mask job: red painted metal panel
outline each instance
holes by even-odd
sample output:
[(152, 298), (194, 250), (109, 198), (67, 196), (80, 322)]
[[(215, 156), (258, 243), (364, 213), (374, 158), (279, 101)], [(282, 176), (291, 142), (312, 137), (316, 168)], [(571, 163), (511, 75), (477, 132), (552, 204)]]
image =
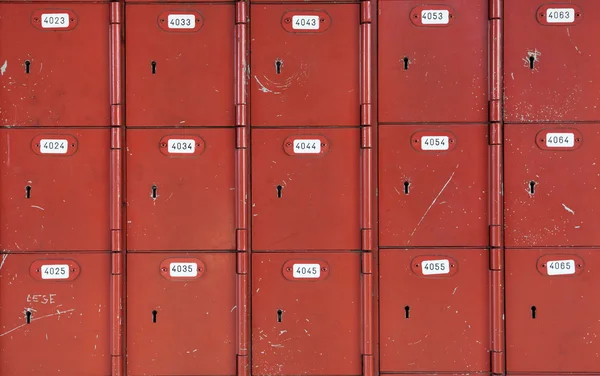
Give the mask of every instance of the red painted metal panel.
[(127, 131), (127, 195), (128, 199), (127, 222), (128, 249), (137, 251), (154, 250), (235, 250), (235, 132), (233, 128), (214, 129), (160, 129)]
[[(597, 68), (596, 56), (600, 53), (600, 46), (592, 36), (600, 34), (600, 3), (593, 0), (580, 0), (572, 2), (546, 2), (535, 0), (505, 1), (505, 48), (504, 52), (505, 76), (505, 122), (596, 121), (600, 119), (598, 83), (600, 79), (600, 72)], [(550, 20), (567, 22), (540, 22), (544, 18)], [(556, 10), (549, 12), (548, 7)]]
[(110, 254), (80, 254), (66, 253), (44, 254), (21, 254), (3, 253), (2, 258), (0, 276), (0, 372), (3, 376), (21, 376), (49, 374), (76, 376), (84, 375), (105, 376), (110, 374), (109, 329), (110, 316), (109, 303)]
[[(252, 21), (251, 26), (251, 64), (252, 70), (250, 74), (252, 99), (251, 112), (252, 124), (258, 126), (316, 126), (360, 125), (359, 98), (359, 14), (360, 8), (358, 4), (328, 4), (256, 5), (251, 6)], [(297, 29), (289, 29), (288, 20)], [(315, 28), (311, 30), (311, 21), (315, 22)], [(309, 24), (300, 25), (303, 21)]]
[[(360, 346), (361, 335), (360, 316), (361, 303), (360, 282), (360, 253), (262, 253), (253, 255), (252, 278), (252, 339), (253, 375), (296, 375), (300, 374), (317, 375), (360, 375), (362, 369)], [(291, 272), (297, 276), (296, 280), (286, 279), (286, 268), (291, 260), (294, 265)], [(326, 266), (329, 274), (315, 279), (319, 272), (314, 265)], [(317, 274), (310, 273), (314, 267)]]
[(350, 249), (360, 249), (359, 182), (360, 165), (359, 128), (349, 129), (299, 129), (255, 130), (252, 135), (252, 220), (253, 248), (257, 250)]
[(563, 374), (574, 372), (590, 372), (598, 370), (599, 352), (597, 337), (600, 332), (600, 310), (597, 303), (600, 298), (598, 287), (600, 280), (600, 254), (597, 250), (565, 248), (549, 250), (527, 249), (506, 250), (506, 278), (507, 372), (512, 373), (536, 373), (545, 372)]
[(489, 288), (488, 251), (480, 250), (421, 249), (417, 250), (380, 250), (380, 310), (381, 372), (457, 372), (461, 371), (484, 372), (490, 369)]
[(508, 171), (505, 178), (505, 190), (506, 244), (511, 247), (586, 246), (600, 245), (600, 236), (595, 225), (600, 208), (597, 198), (597, 188), (600, 184), (600, 165), (596, 146), (600, 139), (600, 131), (597, 124), (567, 124), (563, 125), (506, 125), (505, 130), (505, 161)]
[(488, 120), (488, 0), (469, 1), (453, 0), (443, 2), (435, 1), (428, 4), (421, 1), (379, 1), (379, 73), (379, 122), (484, 122)]
[(126, 36), (126, 99), (127, 103), (126, 122), (128, 126), (220, 126), (235, 125), (233, 58), (234, 50), (233, 38), (235, 17), (233, 5), (173, 5), (130, 4), (126, 8), (127, 31)]
[(0, 8), (0, 20), (2, 27), (0, 38), (0, 82), (3, 88), (0, 97), (0, 124), (11, 126), (102, 126), (109, 125), (110, 106), (109, 101), (109, 71), (106, 66), (109, 59), (108, 4), (81, 4), (67, 3), (50, 6), (43, 4), (19, 4), (1, 3)]
[(380, 212), (380, 246), (488, 246), (488, 152), (487, 129), (486, 125), (445, 125), (391, 126), (380, 126), (379, 154), (380, 162), (379, 186)]
[(17, 251), (110, 250), (109, 207), (109, 188), (107, 182), (109, 171), (110, 132), (106, 129), (84, 129), (64, 128), (60, 129), (0, 129), (0, 141), (2, 157), (0, 168), (0, 178), (2, 182), (0, 217), (0, 247), (6, 250)]
[[(144, 254), (140, 253), (127, 255), (127, 325), (128, 329), (127, 344), (127, 374), (132, 376), (145, 375), (235, 375), (236, 337), (236, 258), (234, 253), (158, 253)], [(187, 278), (195, 272), (187, 266), (194, 268), (200, 267), (197, 278)], [(162, 266), (169, 270), (163, 272)]]

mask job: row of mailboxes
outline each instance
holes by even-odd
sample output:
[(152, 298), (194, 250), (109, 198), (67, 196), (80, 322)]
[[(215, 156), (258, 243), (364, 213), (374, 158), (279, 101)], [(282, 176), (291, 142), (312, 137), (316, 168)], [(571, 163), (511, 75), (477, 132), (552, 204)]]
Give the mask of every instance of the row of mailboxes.
[[(380, 251), (379, 288), (379, 347), (381, 372), (419, 373), (424, 372), (488, 372), (490, 343), (490, 284), (487, 249), (388, 249)], [(363, 333), (360, 252), (253, 253), (251, 270), (251, 362), (253, 375), (360, 375)], [(233, 375), (236, 371), (236, 253), (162, 253), (131, 253), (127, 255), (126, 312), (125, 331), (128, 375)], [(110, 364), (109, 336), (112, 311), (110, 307), (110, 253), (69, 253), (35, 254), (3, 253), (0, 274), (0, 370), (3, 375), (32, 375), (50, 371), (67, 375), (108, 375)], [(506, 312), (507, 370), (512, 373), (543, 372), (560, 373), (597, 371), (598, 291), (600, 253), (591, 249), (519, 250), (506, 251)], [(25, 348), (28, 361), (20, 359)]]
[[(252, 51), (246, 81), (249, 86), (251, 123), (256, 126), (360, 126), (360, 50), (360, 4), (254, 4), (250, 6), (249, 32), (252, 37), (248, 48)], [(125, 77), (126, 125), (131, 126), (226, 126), (234, 124), (235, 6), (231, 3), (209, 4), (128, 4), (125, 8)], [(380, 1), (378, 23), (378, 73), (378, 121), (386, 123), (441, 122), (486, 122), (488, 118), (488, 37), (489, 19), (488, 1), (467, 2), (455, 0), (429, 6), (418, 1)], [(101, 126), (109, 124), (109, 56), (109, 4), (64, 3), (48, 4), (1, 3), (3, 29), (16, 31), (0, 36), (1, 83), (0, 118), (4, 125), (29, 126)], [(594, 59), (600, 48), (589, 36), (599, 34), (600, 3), (592, 0), (581, 0), (573, 4), (545, 3), (538, 0), (508, 0), (504, 2), (503, 64), (504, 89), (504, 120), (510, 123), (600, 121), (597, 87), (600, 78)], [(85, 65), (78, 57), (87, 56)]]
[[(127, 130), (125, 146), (128, 249), (134, 251), (202, 250), (235, 250), (235, 130), (231, 128)], [(109, 129), (0, 129), (2, 153), (0, 200), (2, 204), (0, 238), (1, 248), (13, 251), (109, 251)], [(327, 250), (360, 249), (360, 130), (356, 128), (253, 130), (251, 146), (251, 207), (253, 250)], [(384, 247), (423, 246), (462, 246), (485, 247), (488, 243), (488, 142), (486, 125), (380, 126), (379, 169), (380, 245)], [(596, 211), (600, 210), (595, 199), (600, 170), (593, 147), (600, 134), (596, 124), (573, 124), (569, 126), (549, 125), (506, 125), (505, 130), (505, 237), (507, 247), (580, 246), (598, 246), (600, 239), (593, 226)]]

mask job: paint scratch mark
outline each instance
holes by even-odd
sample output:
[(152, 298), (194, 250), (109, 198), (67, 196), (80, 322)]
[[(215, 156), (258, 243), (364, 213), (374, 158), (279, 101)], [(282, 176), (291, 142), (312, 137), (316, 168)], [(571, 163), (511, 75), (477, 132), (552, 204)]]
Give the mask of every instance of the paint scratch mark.
[(575, 211), (568, 207), (563, 203), (562, 205), (564, 209), (574, 215), (575, 215)]
[[(457, 163), (455, 170), (451, 175), (436, 197), (434, 199), (416, 226), (410, 236), (412, 237), (415, 233), (424, 220), (427, 215), (431, 209), (435, 204), (444, 191), (447, 187), (453, 178), (456, 172), (456, 168), (457, 170), (459, 166)], [(410, 242), (410, 238), (408, 242), (409, 244)]]
[(39, 206), (33, 205), (30, 207), (34, 208), (44, 211), (45, 209)]
[(6, 71), (7, 67), (7, 60), (5, 60), (5, 61), (1, 67), (0, 68), (0, 75), (4, 75)]
[(3, 267), (6, 260), (9, 255), (9, 253), (6, 253), (2, 255), (2, 260), (0, 264), (0, 269), (1, 271)]
[[(35, 317), (31, 319), (31, 323), (35, 321), (41, 320), (47, 318), (54, 316), (59, 316), (63, 314), (68, 313), (75, 311), (75, 309), (69, 309), (71, 310), (60, 311), (56, 311), (58, 312), (39, 317)], [(0, 337), (2, 337), (15, 331), (29, 324), (25, 323), (18, 326), (8, 331), (1, 334), (0, 333)]]

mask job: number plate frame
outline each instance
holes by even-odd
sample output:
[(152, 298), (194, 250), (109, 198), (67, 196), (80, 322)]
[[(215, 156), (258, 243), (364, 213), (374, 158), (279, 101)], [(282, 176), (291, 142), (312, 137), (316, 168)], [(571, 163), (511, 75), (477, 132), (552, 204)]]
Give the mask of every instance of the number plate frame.
[[(31, 24), (39, 30), (47, 32), (61, 32), (73, 30), (77, 26), (78, 22), (78, 17), (76, 13), (71, 10), (65, 9), (40, 9), (33, 12), (31, 16)], [(69, 26), (65, 27), (53, 28), (44, 28), (42, 25), (42, 14), (59, 14), (61, 13), (65, 13), (69, 15)]]
[[(78, 263), (73, 260), (63, 259), (41, 259), (33, 262), (30, 267), (30, 275), (35, 279), (39, 281), (50, 282), (67, 282), (75, 280), (79, 276), (81, 269)], [(60, 278), (55, 279), (51, 278), (45, 279), (42, 276), (41, 270), (43, 265), (69, 265), (69, 278)]]
[[(321, 260), (309, 259), (295, 259), (293, 260), (289, 260), (285, 262), (282, 268), (282, 273), (285, 278), (290, 281), (315, 282), (326, 279), (329, 275), (330, 269), (327, 262)], [(316, 264), (320, 265), (320, 276), (317, 278), (298, 278), (294, 277), (293, 272), (293, 268), (294, 264)]]
[[(583, 138), (581, 134), (578, 130), (571, 128), (560, 128), (556, 129), (544, 129), (537, 133), (536, 138), (536, 143), (539, 148), (543, 150), (554, 151), (570, 151), (575, 150), (579, 148), (583, 142)], [(562, 147), (558, 146), (554, 147), (548, 147), (546, 144), (546, 138), (549, 133), (555, 133), (562, 134), (560, 133), (571, 134), (575, 135), (574, 146), (570, 147)]]
[[(314, 135), (296, 135), (294, 136), (290, 136), (285, 139), (283, 144), (283, 148), (285, 153), (291, 156), (310, 157), (316, 157), (321, 156), (328, 152), (330, 144), (328, 140), (324, 136)], [(296, 153), (294, 150), (294, 140), (319, 140), (321, 143), (321, 149), (319, 153)]]
[[(290, 33), (320, 33), (324, 32), (329, 29), (332, 21), (330, 15), (326, 11), (322, 10), (307, 11), (305, 10), (292, 10), (284, 13), (281, 19), (281, 24), (284, 30)], [(318, 16), (320, 20), (319, 29), (294, 29), (292, 21), (294, 16)]]
[[(583, 17), (583, 13), (582, 9), (578, 6), (574, 4), (562, 4), (545, 4), (538, 8), (536, 16), (537, 20), (541, 25), (548, 26), (570, 26), (575, 25), (582, 21)], [(574, 22), (548, 22), (546, 17), (548, 9), (574, 9), (575, 13)]]
[[(168, 32), (183, 33), (190, 33), (197, 32), (203, 27), (204, 23), (204, 19), (202, 15), (197, 11), (191, 10), (177, 11), (171, 10), (173, 11), (164, 11), (159, 14), (157, 18), (157, 23), (158, 27), (164, 31)], [(194, 28), (169, 28), (168, 21), (168, 15), (194, 15), (196, 23)]]
[[(452, 151), (456, 146), (457, 142), (457, 138), (452, 132), (448, 131), (438, 130), (440, 131), (433, 130), (431, 131), (420, 131), (413, 134), (411, 138), (411, 146), (417, 151), (421, 152), (438, 153), (442, 153)], [(442, 150), (426, 150), (422, 149), (421, 145), (423, 137), (448, 137), (448, 149)]]
[[(162, 137), (158, 145), (160, 151), (163, 155), (174, 158), (180, 158), (193, 157), (201, 155), (205, 150), (205, 142), (203, 138), (197, 135), (168, 135), (163, 137)], [(183, 140), (193, 140), (195, 143), (195, 149), (194, 153), (170, 153), (168, 150), (168, 141), (172, 139)]]
[[(447, 27), (453, 24), (455, 20), (456, 16), (454, 9), (446, 5), (421, 5), (413, 8), (410, 13), (409, 17), (411, 21), (415, 26), (424, 27)], [(421, 19), (422, 12), (427, 10), (436, 11), (448, 11), (449, 15), (448, 23), (443, 23), (435, 24), (431, 23), (424, 24)]]
[[(162, 261), (159, 267), (159, 271), (162, 277), (170, 281), (190, 281), (199, 279), (205, 273), (206, 269), (205, 265), (200, 259), (194, 258), (169, 258)], [(172, 277), (170, 271), (170, 267), (171, 263), (196, 263), (198, 267), (198, 271), (196, 276), (192, 277)]]
[[(71, 135), (67, 134), (41, 134), (34, 137), (31, 142), (31, 148), (34, 153), (41, 156), (48, 157), (66, 157), (74, 155), (78, 149), (78, 142), (77, 138)], [(68, 144), (67, 153), (42, 153), (40, 149), (40, 143), (42, 139), (49, 140), (67, 140)]]
[[(539, 258), (537, 262), (537, 269), (539, 273), (546, 277), (554, 278), (561, 277), (572, 277), (576, 276), (580, 274), (584, 271), (585, 267), (584, 260), (580, 256), (572, 254), (571, 255), (565, 254), (551, 254), (549, 255), (545, 255)], [(547, 264), (548, 262), (561, 261), (566, 261), (569, 260), (575, 260), (575, 272), (571, 274), (561, 274), (551, 275), (548, 273)]]
[[(456, 260), (446, 255), (422, 255), (414, 258), (411, 262), (411, 269), (414, 274), (421, 277), (428, 278), (446, 278), (454, 276), (458, 273), (458, 264)], [(444, 274), (424, 274), (421, 267), (424, 261), (438, 261), (440, 260), (446, 260), (449, 262), (450, 266), (449, 272)]]

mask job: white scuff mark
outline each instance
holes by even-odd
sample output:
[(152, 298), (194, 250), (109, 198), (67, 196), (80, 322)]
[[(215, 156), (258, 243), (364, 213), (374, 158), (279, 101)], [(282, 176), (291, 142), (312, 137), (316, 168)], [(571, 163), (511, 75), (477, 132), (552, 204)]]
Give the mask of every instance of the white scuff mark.
[(1, 67), (0, 68), (0, 75), (4, 75), (6, 71), (7, 67), (7, 60), (5, 60), (5, 61)]
[(282, 334), (287, 333), (287, 330), (281, 330), (279, 335), (281, 336)]
[[(30, 323), (47, 318), (54, 316), (58, 316), (60, 318), (61, 315), (68, 313), (74, 312), (76, 310), (74, 309), (70, 309), (68, 310), (62, 311), (58, 311), (54, 313), (39, 317), (35, 317), (31, 319)], [(15, 331), (29, 324), (25, 323), (11, 329), (8, 331), (1, 334), (0, 333), (0, 337), (2, 337)]]
[[(420, 220), (417, 225), (412, 232), (410, 236), (412, 237), (415, 233), (424, 220), (428, 213), (435, 204), (453, 178), (459, 166), (459, 164), (457, 164), (455, 170), (451, 175), (445, 184), (434, 199)], [(410, 238), (408, 242), (409, 244), (410, 242)]]
[(562, 205), (564, 209), (574, 215), (575, 215), (575, 213), (572, 209), (568, 207), (563, 203)]
[(454, 295), (456, 292), (458, 288), (458, 286), (454, 288), (452, 295)]
[(284, 346), (280, 344), (271, 344), (271, 347), (279, 348), (283, 348)]
[(259, 90), (265, 93), (282, 94), (279, 92), (275, 92), (269, 89), (264, 85), (262, 84), (256, 75), (254, 77), (256, 81), (260, 87)]
[[(2, 255), (2, 260), (0, 264), (0, 269), (1, 271), (6, 260), (9, 255), (9, 253), (6, 253)], [(8, 252), (10, 251), (5, 251)]]
[(31, 207), (34, 208), (44, 211), (45, 209), (41, 207), (36, 205), (32, 205)]
[(43, 63), (40, 63), (40, 68), (39, 73), (41, 73), (43, 67)]
[(237, 305), (233, 307), (230, 312), (233, 312), (237, 307)]
[(511, 72), (511, 76), (512, 80), (515, 80), (514, 73)]
[(394, 189), (398, 195), (402, 195), (401, 194), (395, 186), (394, 185)]

